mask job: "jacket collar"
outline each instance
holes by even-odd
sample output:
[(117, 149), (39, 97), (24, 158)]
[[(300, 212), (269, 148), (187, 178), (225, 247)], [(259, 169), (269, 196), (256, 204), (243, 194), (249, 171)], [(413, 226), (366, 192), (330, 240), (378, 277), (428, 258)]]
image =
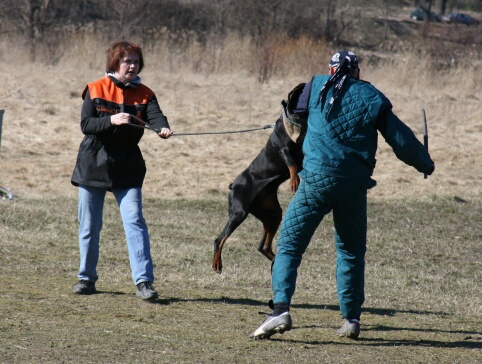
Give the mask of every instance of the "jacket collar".
[(125, 84), (116, 78), (115, 77), (113, 73), (107, 73), (106, 76), (107, 77), (118, 87), (123, 89), (133, 87), (131, 88), (135, 88), (138, 84), (141, 84), (141, 78), (138, 76), (132, 81), (126, 84)]

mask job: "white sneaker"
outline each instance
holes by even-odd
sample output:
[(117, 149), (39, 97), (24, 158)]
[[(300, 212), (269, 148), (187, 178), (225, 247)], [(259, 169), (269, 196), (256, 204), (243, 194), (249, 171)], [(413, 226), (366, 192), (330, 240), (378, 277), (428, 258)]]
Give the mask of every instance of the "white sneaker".
[(259, 339), (266, 339), (277, 333), (283, 334), (286, 331), (290, 331), (292, 327), (292, 322), (291, 317), (289, 312), (285, 312), (277, 316), (269, 315), (260, 326), (251, 335), (250, 333), (250, 338)]
[(343, 324), (337, 332), (340, 337), (345, 337), (353, 339), (357, 339), (359, 337), (360, 331), (360, 324), (358, 320), (354, 319), (345, 319), (345, 321)]

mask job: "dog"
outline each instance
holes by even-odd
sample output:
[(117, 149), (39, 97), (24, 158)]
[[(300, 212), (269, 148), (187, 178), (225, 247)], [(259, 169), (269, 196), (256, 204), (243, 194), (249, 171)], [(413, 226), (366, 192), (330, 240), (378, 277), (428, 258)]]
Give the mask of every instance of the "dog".
[[(290, 189), (293, 194), (297, 191), (299, 184), (298, 172), (302, 170), (303, 155), (302, 150), (302, 142), (306, 128), (306, 121), (302, 121), (304, 125), (292, 121), (294, 119), (287, 114), (288, 104), (284, 99), (282, 103), (284, 112), (276, 122), (273, 130), (265, 146), (251, 163), (229, 186), (229, 216), (228, 221), (221, 233), (214, 241), (214, 256), (211, 268), (218, 273), (222, 273), (222, 260), (221, 256), (223, 247), (226, 241), (235, 230), (247, 217), (250, 213), (262, 222), (264, 230), (258, 249), (265, 257), (272, 261), (275, 256), (272, 250), (272, 243), (282, 219), (282, 209), (278, 201), (277, 192), (280, 185), (289, 179)], [(289, 101), (295, 93), (300, 94), (303, 84), (299, 84), (290, 94)]]

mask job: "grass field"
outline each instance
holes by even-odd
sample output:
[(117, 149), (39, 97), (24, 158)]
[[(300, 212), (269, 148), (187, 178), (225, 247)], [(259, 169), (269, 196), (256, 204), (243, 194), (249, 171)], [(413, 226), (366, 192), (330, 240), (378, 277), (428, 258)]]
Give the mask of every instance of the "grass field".
[[(271, 298), (269, 261), (256, 251), (257, 239), (261, 232), (260, 224), (252, 216), (235, 232), (224, 250), (224, 271), (220, 276), (211, 270), (212, 242), (226, 220), (226, 201), (220, 198), (179, 200), (145, 199), (145, 215), (149, 223), (159, 300), (154, 303), (145, 303), (135, 297), (135, 287), (131, 280), (126, 248), (118, 211), (112, 198), (107, 201), (99, 271), (98, 294), (91, 296), (77, 296), (71, 293), (78, 266), (76, 200), (62, 197), (0, 201), (0, 363), (346, 363), (479, 363), (482, 359), (482, 329), (481, 248), (482, 201), (433, 197), (429, 200), (401, 199), (370, 202), (366, 286), (367, 297), (362, 318), (362, 335), (358, 341), (339, 339), (334, 332), (341, 322), (337, 303), (334, 276), (335, 255), (330, 214), (321, 224), (305, 256), (292, 306), (293, 330), (266, 341), (253, 341), (247, 337), (261, 322), (269, 311), (266, 303)], [(287, 203), (289, 196), (282, 192), (283, 205)]]

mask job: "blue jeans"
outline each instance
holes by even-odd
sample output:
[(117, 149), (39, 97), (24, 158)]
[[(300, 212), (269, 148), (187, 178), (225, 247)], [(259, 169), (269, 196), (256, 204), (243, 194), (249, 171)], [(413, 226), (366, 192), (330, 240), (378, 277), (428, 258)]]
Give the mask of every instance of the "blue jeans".
[(277, 251), (272, 270), (272, 285), (274, 296), (274, 303), (290, 303), (296, 287), (297, 272), (305, 252), (316, 229), (325, 215), (332, 211), (335, 231), (335, 242), (337, 254), (336, 275), (336, 283), (341, 313), (344, 318), (360, 318), (362, 305), (364, 301), (364, 278), (367, 224), (367, 201), (366, 194), (367, 188), (364, 182), (342, 178), (320, 177), (321, 179), (303, 178), (298, 190), (288, 207), (281, 227), (277, 247)]
[[(150, 240), (147, 227), (142, 212), (142, 193), (141, 188), (128, 188), (126, 189), (116, 189), (112, 191), (119, 206), (125, 233), (129, 255), (132, 277), (135, 284), (147, 281), (154, 282), (153, 267), (150, 249)], [(99, 248), (100, 234), (103, 223), (103, 209), (107, 189), (80, 185), (78, 206), (79, 234), (80, 266), (78, 275), (79, 279), (96, 282), (98, 278), (96, 268), (99, 258)]]

